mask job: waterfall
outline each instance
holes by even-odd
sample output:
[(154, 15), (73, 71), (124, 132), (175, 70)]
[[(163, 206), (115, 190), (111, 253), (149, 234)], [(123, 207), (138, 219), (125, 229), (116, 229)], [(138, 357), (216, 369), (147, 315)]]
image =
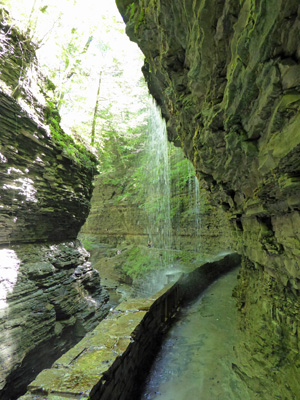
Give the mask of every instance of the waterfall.
[[(182, 265), (189, 267), (196, 259), (194, 253), (199, 252), (200, 218), (199, 193), (199, 184), (195, 176), (195, 171), (189, 160), (185, 158), (181, 148), (175, 147), (168, 142), (166, 124), (161, 115), (160, 111), (152, 99), (149, 109), (149, 115), (147, 135), (142, 161), (142, 175), (139, 175), (140, 187), (145, 188), (142, 198), (147, 218), (147, 238), (149, 250), (142, 250), (137, 261), (147, 270), (147, 279), (141, 279), (136, 286), (135, 295), (149, 295), (159, 290), (167, 283), (172, 281), (182, 269)], [(181, 235), (185, 238), (183, 248), (181, 248)], [(187, 231), (191, 232), (191, 238), (187, 236)], [(175, 232), (174, 239), (171, 232)], [(190, 256), (187, 252), (191, 252)]]
[(201, 226), (200, 207), (200, 191), (199, 182), (196, 176), (194, 176), (194, 208), (195, 224), (196, 236), (198, 239), (196, 251), (199, 251), (201, 247), (201, 238), (200, 234), (201, 230)]
[(172, 246), (172, 233), (171, 216), (170, 197), (171, 193), (170, 186), (170, 168), (169, 145), (167, 139), (167, 135), (166, 124), (161, 115), (161, 113), (153, 99), (149, 111), (148, 136), (148, 142), (146, 147), (147, 155), (147, 179), (148, 183), (147, 192), (147, 199), (145, 205), (148, 217), (149, 225), (149, 240), (155, 248), (163, 250), (162, 256), (164, 265), (171, 264), (170, 250)]
[(200, 192), (199, 181), (195, 175), (195, 171), (193, 166), (188, 160), (188, 189), (189, 211), (190, 214), (193, 219), (193, 225), (196, 239), (198, 239), (197, 244), (194, 249), (195, 251), (199, 251), (201, 246), (200, 243), (200, 231), (201, 227), (200, 210)]
[(180, 178), (182, 174), (186, 174), (186, 164), (182, 164), (183, 159), (183, 154), (182, 149), (177, 148), (173, 146), (171, 148), (171, 164), (172, 178), (171, 182), (172, 186), (172, 209), (173, 213), (172, 218), (173, 230), (175, 233), (175, 248), (180, 251), (181, 247), (181, 223), (182, 205), (184, 193), (182, 189), (182, 183)]
[(182, 250), (180, 238), (181, 234), (185, 235), (187, 226), (192, 233), (194, 240), (194, 247), (189, 250), (199, 252), (200, 250), (200, 232), (201, 228), (200, 207), (200, 193), (199, 182), (195, 174), (195, 170), (191, 162), (185, 157), (181, 148), (177, 148), (173, 146), (171, 150), (172, 194), (172, 209), (174, 214), (172, 219), (173, 225), (173, 229), (176, 233), (176, 249)]

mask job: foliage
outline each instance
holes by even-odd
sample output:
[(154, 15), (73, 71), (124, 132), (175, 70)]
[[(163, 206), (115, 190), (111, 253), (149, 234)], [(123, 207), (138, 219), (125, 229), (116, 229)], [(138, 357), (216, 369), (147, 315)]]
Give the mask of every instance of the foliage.
[(90, 252), (94, 249), (95, 245), (95, 243), (93, 241), (86, 238), (82, 238), (84, 239), (81, 239), (81, 241), (86, 251)]
[[(62, 128), (69, 134), (82, 137), (86, 143), (90, 142), (92, 127), (95, 122), (95, 147), (99, 150), (100, 162), (104, 172), (109, 171), (116, 158), (121, 153), (110, 156), (111, 148), (118, 143), (122, 149), (121, 158), (130, 157), (129, 141), (120, 139), (136, 133), (131, 132), (141, 125), (143, 103), (142, 96), (147, 97), (147, 88), (139, 82), (141, 75), (139, 71), (143, 58), (137, 54), (137, 47), (124, 36), (124, 24), (113, 1), (98, 4), (97, 0), (88, 0), (84, 3), (73, 0), (58, 0), (49, 2), (45, 0), (3, 0), (13, 15), (18, 19), (18, 25), (37, 43), (39, 60), (45, 73), (54, 84), (48, 88), (52, 99), (60, 111)], [(60, 129), (56, 125), (56, 121), (50, 121), (52, 134), (63, 145)], [(99, 80), (99, 71), (102, 71), (101, 94), (97, 96), (95, 82)], [(97, 100), (99, 104), (95, 107)]]
[(177, 253), (176, 256), (175, 260), (179, 261), (182, 265), (187, 265), (194, 264), (197, 260), (197, 262), (201, 262), (202, 260), (200, 255), (198, 254), (200, 253), (184, 251), (181, 251)]
[[(187, 206), (182, 202), (186, 202), (189, 195), (188, 191), (190, 190), (191, 181), (194, 177), (194, 169), (190, 161), (185, 158), (181, 149), (169, 144), (170, 164), (171, 195), (170, 212), (172, 218), (184, 209)], [(140, 164), (134, 172), (132, 178), (137, 184), (137, 198), (148, 213), (155, 216), (157, 222), (162, 221), (165, 217), (161, 211), (161, 201), (160, 194), (157, 194), (157, 197), (147, 197), (145, 189), (150, 185), (156, 184), (157, 182), (149, 181), (149, 175), (147, 171), (148, 160), (149, 154), (143, 153), (140, 158)], [(158, 165), (156, 170), (151, 175), (151, 179), (159, 179), (160, 173), (159, 169), (164, 168), (164, 165)]]
[(67, 156), (74, 161), (79, 164), (88, 169), (90, 169), (94, 172), (96, 169), (98, 163), (96, 157), (90, 152), (81, 144), (75, 143), (72, 137), (65, 134), (60, 125), (60, 118), (57, 109), (55, 105), (52, 101), (48, 100), (45, 116), (51, 132), (51, 135), (54, 140), (62, 149), (63, 154)]
[(175, 262), (178, 262), (187, 267), (191, 267), (197, 264), (201, 264), (203, 261), (201, 254), (199, 252), (187, 251), (169, 251), (152, 248), (148, 248), (140, 246), (140, 247), (131, 248), (126, 254), (125, 262), (120, 265), (123, 272), (132, 279), (144, 278), (149, 272), (161, 269), (163, 269), (165, 265), (165, 260), (171, 259)]
[(191, 163), (188, 159), (184, 157), (182, 149), (180, 149), (174, 146), (171, 146), (171, 175), (170, 177), (173, 185), (179, 190), (181, 190), (187, 187), (189, 180), (195, 175), (194, 169)]
[(130, 250), (127, 257), (126, 262), (122, 266), (122, 270), (129, 276), (133, 279), (139, 278), (145, 276), (149, 271), (156, 270), (162, 268), (163, 264), (161, 260), (161, 257), (157, 251), (152, 249), (137, 247)]

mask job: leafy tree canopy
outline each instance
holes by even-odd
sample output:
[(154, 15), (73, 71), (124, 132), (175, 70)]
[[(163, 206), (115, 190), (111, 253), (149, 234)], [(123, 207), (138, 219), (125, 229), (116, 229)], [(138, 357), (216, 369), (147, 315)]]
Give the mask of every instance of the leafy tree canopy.
[(125, 26), (113, 0), (100, 1), (94, 0), (2, 0), (1, 4), (8, 9), (18, 25), (37, 45), (37, 56), (43, 72), (54, 83), (49, 88), (52, 99), (51, 106), (55, 106), (59, 109), (62, 127), (80, 143), (92, 143), (100, 158), (100, 168), (102, 172), (111, 170), (116, 159), (123, 163), (142, 148), (142, 134), (145, 130), (148, 93), (142, 77), (141, 69), (143, 58), (137, 46), (129, 41), (124, 32)]

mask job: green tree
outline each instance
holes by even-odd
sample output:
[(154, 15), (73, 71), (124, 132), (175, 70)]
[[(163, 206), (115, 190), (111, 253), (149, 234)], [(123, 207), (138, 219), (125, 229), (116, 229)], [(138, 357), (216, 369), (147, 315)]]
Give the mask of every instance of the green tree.
[(91, 145), (94, 145), (95, 141), (96, 124), (97, 120), (99, 105), (99, 100), (101, 85), (102, 73), (102, 69), (99, 74), (99, 77), (97, 91), (96, 99), (94, 111), (92, 122), (91, 141)]
[[(105, 10), (113, 0), (107, 1), (95, 12), (96, 0), (86, 0), (85, 4), (71, 0), (31, 0), (3, 0), (11, 10), (12, 15), (17, 16), (23, 28), (37, 44), (37, 54), (44, 72), (54, 84), (48, 87), (49, 96), (53, 99), (51, 107), (56, 105), (60, 111), (62, 127), (80, 143), (90, 143), (98, 151), (102, 171), (112, 171), (115, 162), (128, 166), (142, 147), (141, 136), (146, 123), (145, 113), (148, 93), (146, 86), (141, 80), (142, 57), (137, 53), (136, 45), (130, 43), (124, 33), (124, 25), (119, 14), (109, 15)], [(137, 61), (139, 66), (135, 67)]]

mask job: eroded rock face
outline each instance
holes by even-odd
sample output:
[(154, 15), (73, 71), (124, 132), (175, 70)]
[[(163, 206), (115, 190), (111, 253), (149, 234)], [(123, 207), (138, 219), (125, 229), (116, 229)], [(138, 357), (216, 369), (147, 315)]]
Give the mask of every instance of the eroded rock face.
[[(133, 194), (120, 200), (124, 187), (105, 182), (99, 175), (95, 180), (95, 187), (91, 201), (91, 210), (87, 219), (80, 232), (80, 237), (93, 240), (99, 243), (104, 243), (116, 248), (132, 244), (146, 246), (149, 238), (149, 219), (141, 201)], [(185, 251), (198, 251), (200, 248), (204, 258), (209, 258), (217, 255), (220, 250), (227, 251), (232, 247), (232, 241), (230, 237), (226, 237), (225, 233), (228, 228), (228, 222), (222, 211), (215, 207), (210, 205), (204, 197), (200, 198), (199, 221), (195, 221), (195, 214), (192, 209), (195, 205), (195, 200), (190, 198), (195, 195), (193, 191), (189, 194), (188, 182), (185, 187), (171, 191), (171, 205), (176, 204), (178, 209), (172, 219), (173, 249)], [(200, 224), (202, 235), (199, 234)]]
[(108, 297), (101, 287), (99, 274), (87, 260), (89, 255), (81, 246), (79, 241), (56, 244), (26, 245), (16, 245), (9, 248), (0, 249), (1, 264), (0, 333), (0, 348), (1, 370), (0, 379), (1, 399), (12, 398), (26, 389), (26, 381), (30, 381), (41, 368), (49, 366), (67, 348), (78, 341), (102, 319), (106, 312), (105, 305)]
[(119, 185), (108, 183), (99, 176), (95, 180), (95, 188), (91, 203), (91, 210), (87, 220), (81, 230), (81, 235), (92, 235), (97, 236), (99, 243), (105, 243), (117, 247), (126, 241), (139, 244), (147, 244), (148, 236), (145, 229), (146, 223), (146, 215), (143, 209), (139, 208), (140, 204), (136, 200), (134, 195), (127, 199), (118, 200), (122, 195), (124, 188)]
[[(132, 1), (116, 0), (127, 26), (127, 34), (140, 46), (146, 57), (144, 72), (151, 92), (158, 102), (167, 121), (169, 139), (182, 146), (187, 156), (194, 164), (200, 183), (206, 190), (211, 202), (221, 207), (231, 222), (231, 235), (234, 247), (249, 260), (244, 265), (243, 283), (238, 289), (241, 311), (241, 318), (245, 319), (245, 343), (251, 337), (250, 346), (239, 346), (241, 364), (236, 367), (250, 387), (264, 398), (296, 398), (300, 388), (293, 377), (299, 375), (298, 333), (297, 328), (300, 269), (299, 264), (299, 249), (300, 245), (299, 226), (300, 193), (299, 178), (300, 172), (299, 155), (300, 143), (299, 86), (300, 56), (299, 37), (300, 29), (299, 4), (297, 0), (246, 1), (226, 0), (169, 1), (139, 0)], [(267, 352), (275, 357), (269, 363), (257, 356), (257, 349), (261, 349), (263, 342)], [(284, 303), (287, 298), (292, 298), (288, 314)], [(291, 349), (293, 356), (282, 357), (286, 349)], [(269, 376), (275, 377), (276, 385), (271, 385)], [(257, 330), (259, 325), (265, 331), (259, 335)], [(251, 368), (246, 367), (246, 359), (251, 361)], [(259, 293), (267, 298), (265, 303)], [(268, 321), (261, 325), (260, 319)], [(289, 376), (283, 369), (290, 370)]]
[(49, 400), (57, 397), (61, 400), (76, 398), (93, 400), (106, 399), (137, 399), (141, 397), (141, 391), (146, 376), (155, 356), (162, 338), (174, 321), (174, 316), (178, 313), (178, 304), (189, 303), (196, 298), (217, 278), (240, 264), (240, 256), (233, 254), (213, 263), (208, 263), (183, 276), (174, 284), (167, 285), (164, 289), (148, 298), (128, 299), (117, 306), (115, 310), (79, 343), (55, 362), (52, 368), (44, 370), (29, 386), (26, 395), (21, 397), (22, 400)]
[(87, 168), (78, 165), (69, 157), (65, 156), (60, 148), (55, 145), (46, 130), (33, 121), (14, 99), (0, 92), (0, 124), (1, 132), (0, 163), (1, 189), (0, 244), (23, 242), (30, 242), (50, 240), (72, 240), (76, 238), (78, 231), (88, 215), (89, 207), (89, 201), (92, 191), (92, 172)]
[(46, 121), (55, 117), (55, 109), (50, 116), (41, 88), (44, 81), (38, 71), (33, 44), (8, 23), (6, 13), (0, 9), (0, 44), (1, 48), (0, 75), (0, 243), (0, 399), (13, 399), (25, 392), (26, 386), (42, 368), (47, 366), (97, 324), (106, 314), (107, 295), (102, 289), (98, 272), (92, 268), (88, 260), (88, 254), (75, 238), (89, 211), (89, 202), (92, 192), (93, 169), (79, 162), (70, 153), (66, 153), (70, 139), (63, 145), (54, 141)]
[(297, 399), (299, 395), (299, 331), (300, 327), (299, 310), (300, 306), (298, 292), (290, 287), (285, 287), (267, 272), (262, 265), (252, 263), (248, 260), (244, 260), (244, 264), (239, 278), (239, 282), (234, 294), (237, 299), (238, 310), (240, 311), (239, 328), (242, 333), (241, 339), (235, 346), (237, 361), (233, 366), (235, 371), (253, 392), (257, 398), (262, 398), (268, 400), (273, 400), (276, 396), (280, 399)]
[[(90, 253), (93, 265), (100, 273), (103, 286), (112, 294), (109, 299), (113, 302), (116, 295), (120, 298), (128, 296), (146, 297), (161, 289), (168, 281), (167, 276), (157, 269), (163, 267), (162, 253), (155, 236), (152, 231), (153, 248), (148, 248), (147, 244), (151, 230), (151, 220), (144, 206), (144, 202), (132, 191), (124, 189), (125, 185), (114, 184), (100, 175), (95, 180), (95, 187), (91, 201), (91, 211), (80, 232), (79, 237)], [(225, 215), (216, 207), (212, 206), (199, 194), (195, 195), (194, 178), (182, 186), (171, 185), (170, 201), (172, 210), (172, 233), (170, 255), (175, 270), (189, 269), (223, 254), (229, 253), (232, 248), (232, 241), (229, 232), (229, 223)], [(140, 276), (134, 276), (127, 271), (129, 262), (138, 265)], [(124, 182), (132, 180), (132, 171), (128, 170), (124, 175)], [(147, 277), (143, 276), (143, 265), (148, 265)], [(195, 202), (198, 195), (200, 199)]]
[(47, 123), (53, 120), (59, 126), (59, 116), (57, 110), (48, 108), (45, 94), (47, 82), (39, 72), (33, 44), (8, 23), (5, 11), (0, 8), (0, 24), (2, 56), (0, 62), (1, 71), (0, 76), (0, 127), (1, 131), (0, 158), (1, 195), (0, 200), (1, 213), (0, 218), (0, 244), (54, 240), (74, 240), (89, 211), (89, 202), (92, 192), (92, 181), (95, 171), (88, 164), (89, 160), (87, 156), (86, 164), (77, 162), (73, 154), (67, 153), (70, 144), (70, 140), (63, 145), (59, 144), (53, 140), (50, 127)]

